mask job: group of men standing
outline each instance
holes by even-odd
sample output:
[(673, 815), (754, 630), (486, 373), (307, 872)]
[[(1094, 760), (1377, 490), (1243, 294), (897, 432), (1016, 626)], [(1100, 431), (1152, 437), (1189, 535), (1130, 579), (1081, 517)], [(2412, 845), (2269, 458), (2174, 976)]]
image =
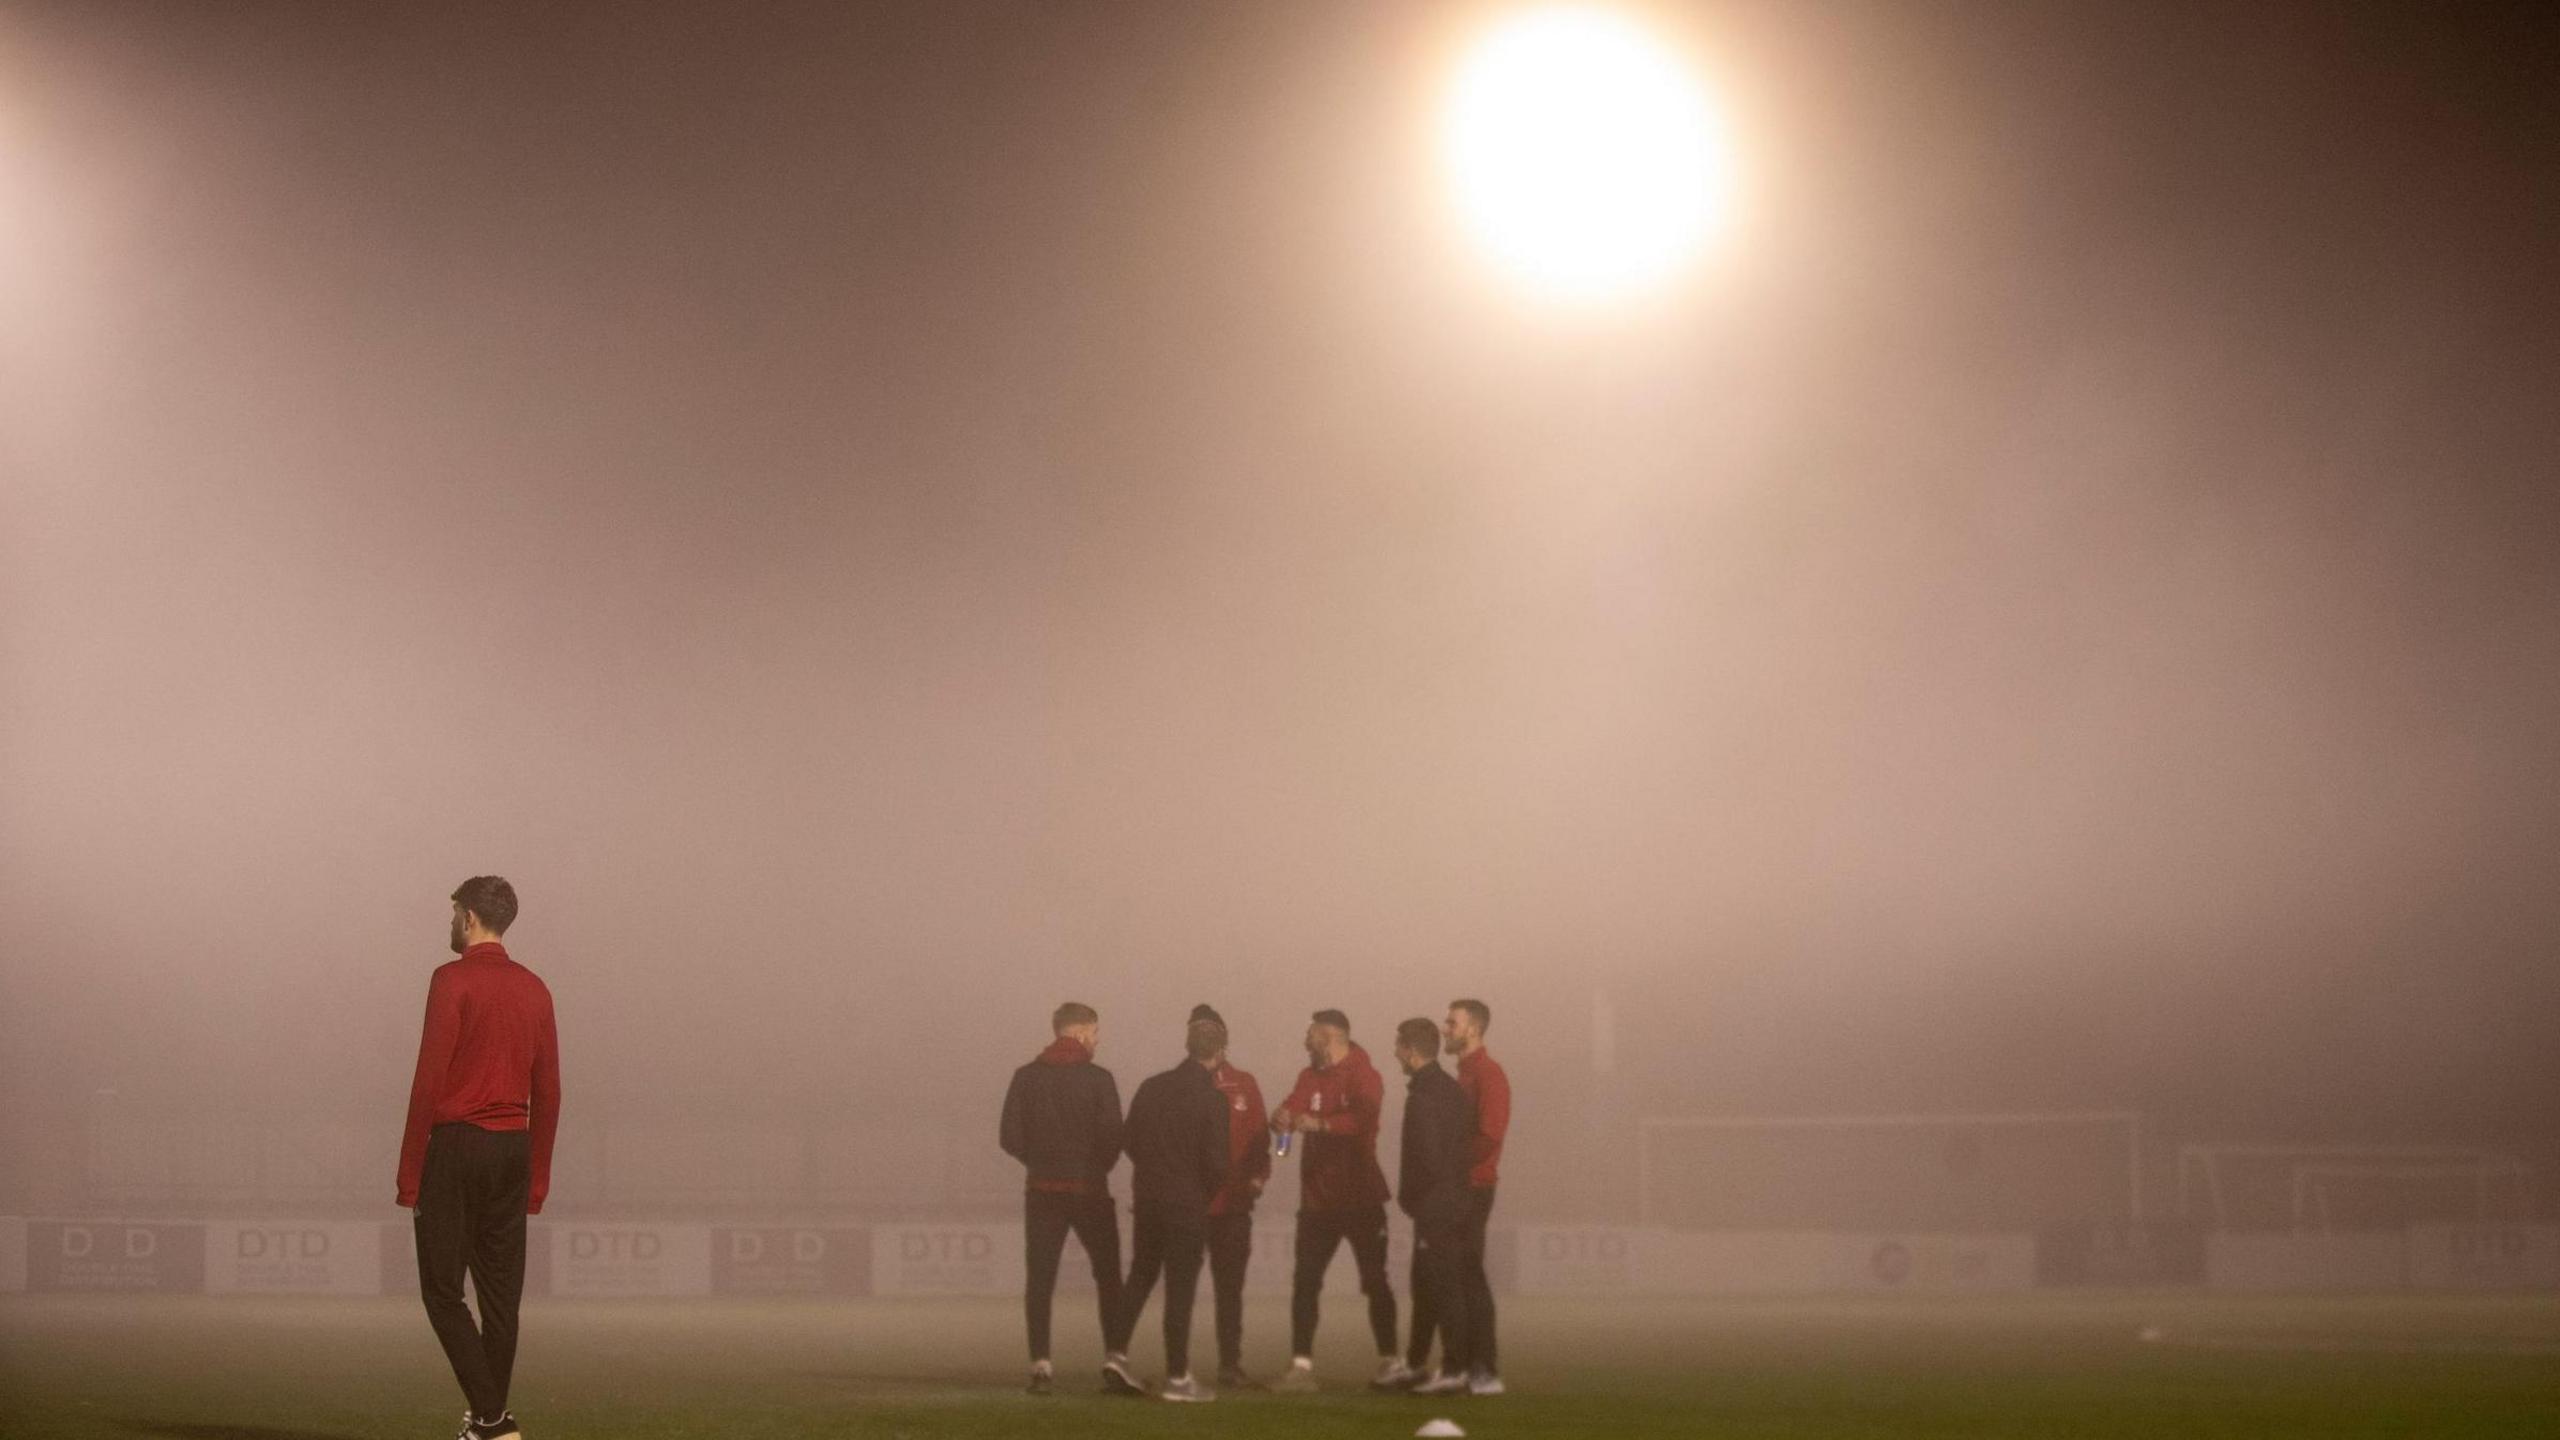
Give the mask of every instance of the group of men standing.
[[(1220, 1385), (1244, 1387), (1242, 1313), (1254, 1207), (1271, 1174), (1274, 1153), (1303, 1155), (1291, 1309), (1291, 1365), (1275, 1389), (1315, 1390), (1312, 1354), (1323, 1274), (1345, 1242), (1353, 1252), (1380, 1361), (1373, 1387), (1429, 1394), (1502, 1394), (1484, 1243), (1510, 1111), (1508, 1078), (1483, 1045), (1490, 1010), (1472, 999), (1452, 1002), (1443, 1027), (1418, 1017), (1397, 1026), (1394, 1056), (1408, 1079), (1397, 1200), (1414, 1225), (1410, 1346), (1398, 1354), (1396, 1302), (1387, 1271), (1389, 1188), (1376, 1155), (1385, 1084), (1340, 1010), (1316, 1011), (1304, 1037), (1309, 1063), (1284, 1100), (1266, 1113), (1256, 1078), (1228, 1063), (1228, 1026), (1212, 1007), (1196, 1006), (1186, 1024), (1183, 1062), (1142, 1082), (1124, 1113), (1114, 1077), (1094, 1062), (1100, 1018), (1090, 1006), (1068, 1002), (1052, 1014), (1053, 1043), (1015, 1073), (1002, 1110), (1001, 1145), (1026, 1167), (1027, 1323), (1035, 1394), (1052, 1390), (1051, 1304), (1066, 1236), (1077, 1236), (1093, 1266), (1104, 1340), (1106, 1389), (1144, 1396), (1127, 1358), (1131, 1335), (1157, 1282), (1164, 1284), (1165, 1399), (1215, 1399), (1190, 1373), (1190, 1318), (1203, 1261), (1212, 1273)], [(458, 1440), (515, 1440), (521, 1431), (509, 1407), (528, 1219), (546, 1200), (561, 1094), (557, 1025), (548, 987), (509, 955), (501, 938), (519, 912), (515, 890), (503, 877), (477, 876), (451, 895), (450, 961), (433, 974), (400, 1151), (396, 1200), (413, 1211), (421, 1298), (468, 1405)], [(1132, 1162), (1132, 1255), (1125, 1275), (1109, 1176), (1124, 1153)], [(1438, 1064), (1443, 1049), (1458, 1058), (1455, 1077)], [(465, 1301), (466, 1275), (480, 1313)]]
[[(1453, 1001), (1444, 1026), (1418, 1017), (1397, 1026), (1394, 1055), (1408, 1082), (1398, 1183), (1391, 1192), (1377, 1156), (1385, 1083), (1340, 1010), (1316, 1011), (1304, 1039), (1310, 1061), (1285, 1099), (1266, 1114), (1256, 1078), (1228, 1063), (1228, 1027), (1207, 1004), (1191, 1011), (1181, 1063), (1142, 1082), (1123, 1116), (1114, 1077), (1095, 1062), (1100, 1020), (1093, 1007), (1070, 1001), (1052, 1013), (1053, 1043), (1015, 1072), (1004, 1104), (999, 1141), (1025, 1168), (1026, 1317), (1033, 1394), (1052, 1392), (1051, 1311), (1066, 1235), (1075, 1234), (1093, 1269), (1104, 1347), (1103, 1386), (1116, 1394), (1146, 1395), (1127, 1358), (1139, 1316), (1159, 1279), (1164, 1283), (1165, 1400), (1214, 1400), (1190, 1369), (1191, 1313), (1204, 1260), (1212, 1275), (1220, 1387), (1254, 1387), (1242, 1360), (1243, 1287), (1252, 1244), (1252, 1210), (1271, 1173), (1273, 1154), (1300, 1148), (1302, 1173), (1292, 1282), (1290, 1367), (1271, 1388), (1314, 1391), (1313, 1348), (1323, 1275), (1346, 1242), (1354, 1257), (1380, 1362), (1372, 1387), (1433, 1395), (1502, 1393), (1484, 1244), (1511, 1107), (1507, 1076), (1483, 1045), (1491, 1013), (1480, 1000)], [(1388, 1274), (1388, 1202), (1392, 1194), (1414, 1225), (1409, 1344), (1399, 1352), (1396, 1297)], [(1125, 1276), (1109, 1175), (1124, 1152), (1131, 1159), (1132, 1251)], [(1438, 1063), (1443, 1050), (1458, 1058), (1455, 1077)], [(1436, 1337), (1442, 1362), (1429, 1363)]]

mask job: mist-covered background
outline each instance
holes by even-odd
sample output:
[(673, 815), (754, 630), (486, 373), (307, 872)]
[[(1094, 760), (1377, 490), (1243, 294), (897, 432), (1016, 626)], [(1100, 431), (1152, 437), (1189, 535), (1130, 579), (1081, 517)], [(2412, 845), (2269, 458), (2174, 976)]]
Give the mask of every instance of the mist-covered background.
[(1697, 4), (1650, 12), (1702, 61), (1739, 138), (1747, 186), (1727, 241), (1674, 290), (1597, 314), (1539, 305), (1472, 258), (1432, 170), (1430, 118), (1453, 49), (1484, 9), (1361, 4), (670, 7), (11, 4), (0, 33), (0, 1205), (75, 1205), (98, 1106), (371, 1127), (385, 1205), (422, 998), (460, 878), (504, 873), (525, 902), (510, 944), (559, 998), (568, 1096), (563, 1141), (614, 1113), (894, 1116), (992, 1156), (995, 1104), (1061, 998), (1097, 1004), (1122, 1089), (1177, 1058), (1182, 1013), (1213, 1001), (1269, 1094), (1286, 1090), (1308, 1010), (1340, 1005), (1382, 1058), (1394, 1020), (1480, 994), (1519, 1095), (1505, 1203), (1557, 1213), (1611, 1208), (1595, 1116), (1944, 1109), (2138, 1108), (2197, 1138), (2436, 1138), (2542, 1147), (2560, 1114), (2560, 112), (2554, 23), (2534, 6)]

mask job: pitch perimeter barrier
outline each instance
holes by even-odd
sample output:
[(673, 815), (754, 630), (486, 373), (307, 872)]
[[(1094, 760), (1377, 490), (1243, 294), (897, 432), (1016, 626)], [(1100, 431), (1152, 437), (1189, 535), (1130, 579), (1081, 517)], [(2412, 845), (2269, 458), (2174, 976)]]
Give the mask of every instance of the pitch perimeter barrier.
[(2035, 1239), (2029, 1235), (1852, 1234), (1829, 1232), (1694, 1232), (1618, 1227), (1521, 1227), (1514, 1236), (1517, 1293), (1537, 1295), (1704, 1295), (1999, 1292), (2031, 1289), (2035, 1282)]
[[(2232, 1293), (2514, 1292), (2560, 1290), (2560, 1226), (2428, 1223), (2395, 1232), (2212, 1234), (2171, 1226), (2033, 1235), (1791, 1231), (1688, 1232), (1649, 1227), (1524, 1225), (1491, 1232), (1487, 1265), (1498, 1293), (1589, 1297), (1856, 1294), (1998, 1294), (2067, 1286), (2197, 1286)], [(711, 1296), (1019, 1296), (1025, 1273), (1020, 1223), (916, 1221), (859, 1226), (558, 1221), (537, 1217), (528, 1225), (527, 1293), (579, 1298)], [(0, 1292), (339, 1296), (414, 1295), (417, 1284), (411, 1222), (0, 1218)], [(1256, 1227), (1247, 1292), (1286, 1295), (1294, 1266), (1294, 1222), (1280, 1216)], [(1071, 1238), (1061, 1262), (1061, 1292), (1090, 1294), (1090, 1266)], [(1391, 1228), (1390, 1269), (1401, 1292), (1410, 1272), (1410, 1228)], [(1333, 1257), (1327, 1288), (1347, 1293), (1355, 1283), (1346, 1246)]]

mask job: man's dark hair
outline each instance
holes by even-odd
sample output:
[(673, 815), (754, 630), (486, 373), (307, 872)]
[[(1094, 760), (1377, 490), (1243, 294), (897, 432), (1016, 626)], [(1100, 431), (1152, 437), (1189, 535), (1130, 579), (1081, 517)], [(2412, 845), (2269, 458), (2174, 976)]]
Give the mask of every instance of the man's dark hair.
[(1210, 1005), (1203, 1003), (1194, 1006), (1188, 1020), (1195, 1022), (1206, 1020), (1223, 1024), (1223, 1017)]
[(452, 900), (477, 919), (481, 926), (496, 935), (503, 935), (518, 914), (518, 900), (510, 882), (499, 876), (475, 876), (463, 882), (451, 896)]
[(1060, 1004), (1052, 1015), (1053, 1034), (1062, 1033), (1071, 1027), (1098, 1023), (1098, 1013), (1091, 1006), (1071, 1001)]
[(1187, 1055), (1194, 1061), (1205, 1062), (1215, 1057), (1227, 1048), (1228, 1040), (1227, 1030), (1223, 1023), (1214, 1019), (1194, 1019), (1188, 1023), (1185, 1043)]
[(1477, 1030), (1481, 1032), (1489, 1028), (1490, 1014), (1489, 1007), (1479, 1000), (1471, 999), (1459, 999), (1450, 1002), (1450, 1008), (1465, 1013), (1472, 1019)]
[(1313, 1013), (1311, 1018), (1314, 1023), (1342, 1030), (1347, 1036), (1351, 1028), (1349, 1020), (1343, 1012), (1337, 1009), (1323, 1009)]
[(1439, 1027), (1429, 1019), (1416, 1017), (1400, 1022), (1396, 1031), (1397, 1042), (1400, 1047), (1435, 1058), (1440, 1052), (1441, 1034)]

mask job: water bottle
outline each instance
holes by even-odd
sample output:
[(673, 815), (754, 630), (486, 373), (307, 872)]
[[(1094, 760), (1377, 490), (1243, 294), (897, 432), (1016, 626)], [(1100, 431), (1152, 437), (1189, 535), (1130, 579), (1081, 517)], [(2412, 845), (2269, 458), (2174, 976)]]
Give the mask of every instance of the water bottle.
[(1294, 1131), (1284, 1130), (1276, 1135), (1273, 1149), (1276, 1156), (1284, 1158), (1289, 1155), (1294, 1137)]

